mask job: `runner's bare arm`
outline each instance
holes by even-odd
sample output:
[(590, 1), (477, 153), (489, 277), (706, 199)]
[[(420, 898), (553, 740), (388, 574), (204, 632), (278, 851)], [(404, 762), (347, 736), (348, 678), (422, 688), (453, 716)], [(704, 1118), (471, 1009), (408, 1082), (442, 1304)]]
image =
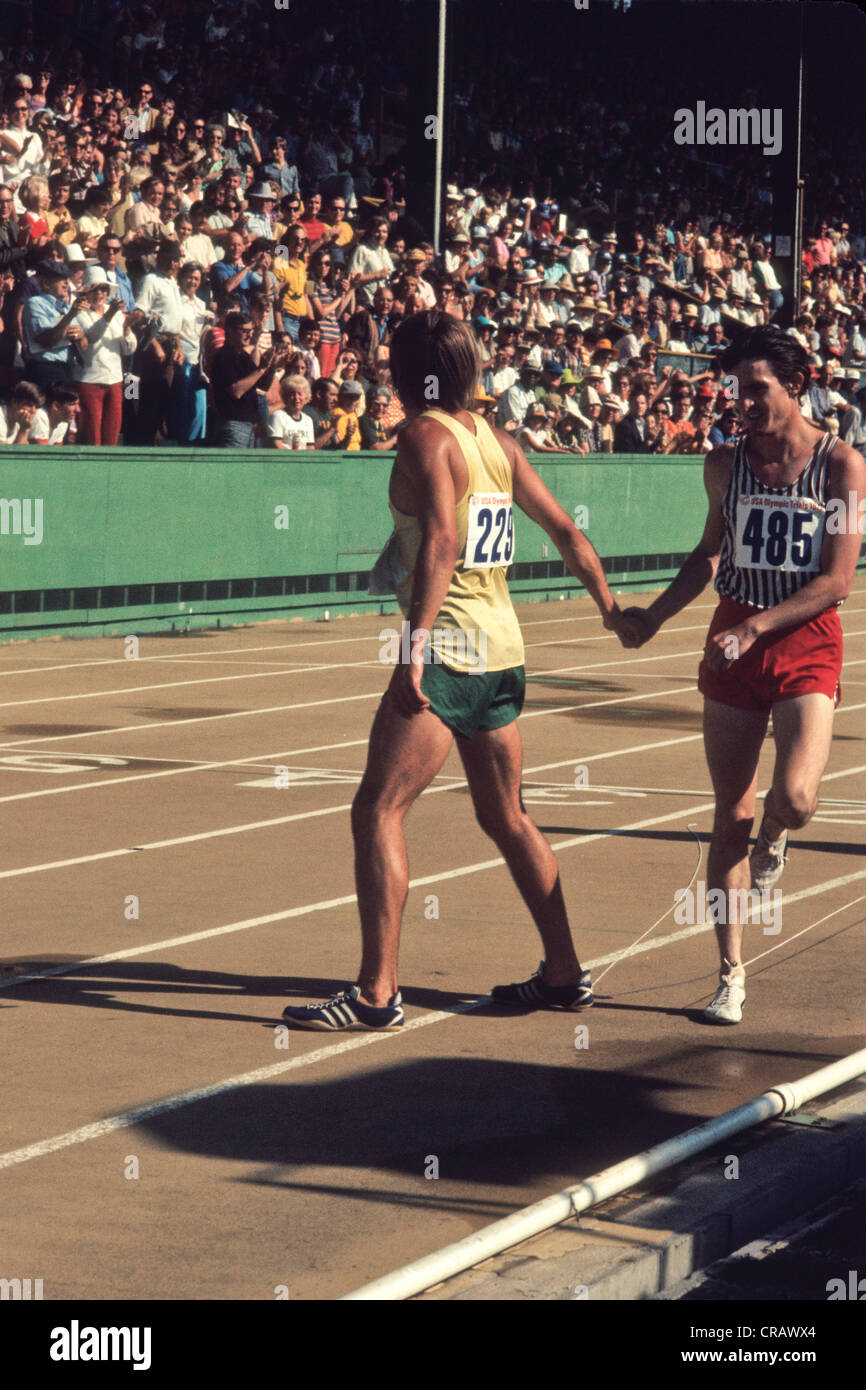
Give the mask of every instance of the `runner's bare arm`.
[(722, 445), (708, 452), (704, 464), (704, 484), (708, 500), (708, 511), (701, 539), (667, 589), (647, 608), (626, 610), (626, 616), (644, 624), (647, 638), (652, 636), (665, 621), (674, 616), (698, 596), (715, 577), (720, 555), (723, 532), (722, 502), (730, 477), (734, 453), (733, 446)]
[(502, 430), (496, 429), (495, 434), (512, 466), (514, 482), (514, 501), (553, 541), (570, 573), (578, 578), (594, 599), (607, 626), (617, 630), (621, 613), (611, 594), (598, 556), (594, 548), (550, 492), (528, 461), (520, 445)]
[(861, 549), (866, 491), (866, 465), (861, 454), (839, 440), (830, 457), (830, 499), (821, 553), (821, 572), (790, 597), (755, 616), (751, 623), (758, 635), (806, 622), (848, 596)]

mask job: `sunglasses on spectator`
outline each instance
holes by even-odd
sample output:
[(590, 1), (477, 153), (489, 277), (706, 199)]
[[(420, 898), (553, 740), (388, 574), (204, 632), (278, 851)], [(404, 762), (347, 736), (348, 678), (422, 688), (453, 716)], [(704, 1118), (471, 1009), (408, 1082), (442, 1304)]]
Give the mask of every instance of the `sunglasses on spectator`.
[(16, 112), (28, 112), (30, 108), (28, 104), (23, 104), (21, 105), (15, 105), (12, 109)]

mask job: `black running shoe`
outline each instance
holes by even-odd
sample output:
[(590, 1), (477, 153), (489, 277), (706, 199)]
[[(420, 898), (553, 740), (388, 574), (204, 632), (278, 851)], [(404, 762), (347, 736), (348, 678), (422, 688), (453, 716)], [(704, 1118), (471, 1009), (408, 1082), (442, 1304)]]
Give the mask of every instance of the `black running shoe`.
[(542, 976), (545, 962), (542, 960), (536, 973), (528, 981), (494, 987), (490, 994), (496, 1002), (531, 1008), (555, 1009), (573, 1012), (579, 1012), (592, 1006), (594, 1002), (589, 971), (584, 971), (578, 984), (561, 987), (552, 987), (544, 983)]

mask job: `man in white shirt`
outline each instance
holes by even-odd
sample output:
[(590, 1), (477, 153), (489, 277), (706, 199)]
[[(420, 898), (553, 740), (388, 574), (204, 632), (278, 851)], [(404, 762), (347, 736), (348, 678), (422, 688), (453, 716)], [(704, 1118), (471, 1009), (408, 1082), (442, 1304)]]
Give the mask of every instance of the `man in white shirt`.
[(146, 315), (156, 318), (159, 331), (180, 334), (182, 326), (181, 297), (177, 278), (184, 254), (176, 242), (164, 241), (160, 246), (157, 256), (157, 269), (145, 276), (136, 301), (136, 307)]
[(588, 274), (590, 267), (589, 242), (588, 231), (584, 228), (578, 228), (574, 235), (575, 246), (569, 254), (567, 262), (568, 273), (573, 277)]
[(193, 228), (192, 235), (187, 239), (186, 246), (187, 258), (202, 266), (206, 273), (221, 259), (213, 241), (208, 234), (208, 221), (209, 211), (203, 200), (192, 205), (189, 214)]
[(49, 385), (46, 391), (46, 405), (36, 411), (30, 427), (29, 442), (36, 445), (55, 446), (66, 444), (75, 432), (75, 423), (80, 410), (78, 392), (73, 384), (66, 382), (57, 382)]
[(389, 220), (383, 216), (373, 219), (363, 239), (354, 250), (349, 263), (349, 275), (357, 274), (361, 277), (357, 284), (358, 295), (363, 303), (372, 306), (376, 289), (381, 284), (387, 283), (394, 272), (394, 264), (385, 246), (389, 233)]
[(499, 397), (514, 384), (519, 376), (513, 365), (515, 351), (513, 345), (501, 345), (496, 351), (492, 379), (492, 392), (495, 397)]

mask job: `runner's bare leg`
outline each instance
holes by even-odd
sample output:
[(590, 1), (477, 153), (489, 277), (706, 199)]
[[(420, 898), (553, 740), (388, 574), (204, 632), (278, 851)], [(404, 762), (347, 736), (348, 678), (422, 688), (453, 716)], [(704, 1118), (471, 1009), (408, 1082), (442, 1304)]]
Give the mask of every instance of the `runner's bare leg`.
[(749, 842), (755, 814), (758, 762), (769, 719), (768, 713), (731, 707), (705, 697), (703, 726), (705, 751), (716, 800), (713, 829), (707, 865), (707, 891), (723, 889), (727, 896), (726, 922), (717, 922), (715, 929), (722, 968), (725, 960), (738, 968), (733, 972), (738, 975), (742, 968), (742, 945), (743, 925), (739, 920), (738, 902), (749, 901), (742, 897), (731, 899), (732, 891), (746, 892), (750, 889)]
[(368, 753), (367, 767), (352, 808), (352, 825), (355, 847), (355, 875), (362, 934), (362, 959), (358, 979), (361, 1001), (377, 1007), (385, 1006), (397, 991), (397, 966), (401, 921), (408, 892), (409, 868), (402, 822), (414, 801), (439, 772), (452, 745), (453, 734), (432, 711), (426, 710), (407, 718), (397, 712), (387, 692), (374, 720)]
[(500, 729), (477, 734), (472, 740), (457, 736), (457, 745), (466, 773), (478, 822), (499, 848), (526, 903), (542, 938), (545, 962), (543, 980), (552, 987), (578, 983), (581, 973), (581, 967), (574, 948), (561, 886), (557, 861), (548, 842), (526, 812), (521, 799), (522, 744), (516, 721)]
[(828, 761), (832, 738), (834, 703), (828, 696), (818, 691), (779, 702), (773, 706), (773, 726), (777, 752), (772, 786), (765, 799), (764, 810), (767, 835), (772, 840), (780, 838), (785, 829), (796, 830), (806, 825), (817, 808), (819, 785)]

